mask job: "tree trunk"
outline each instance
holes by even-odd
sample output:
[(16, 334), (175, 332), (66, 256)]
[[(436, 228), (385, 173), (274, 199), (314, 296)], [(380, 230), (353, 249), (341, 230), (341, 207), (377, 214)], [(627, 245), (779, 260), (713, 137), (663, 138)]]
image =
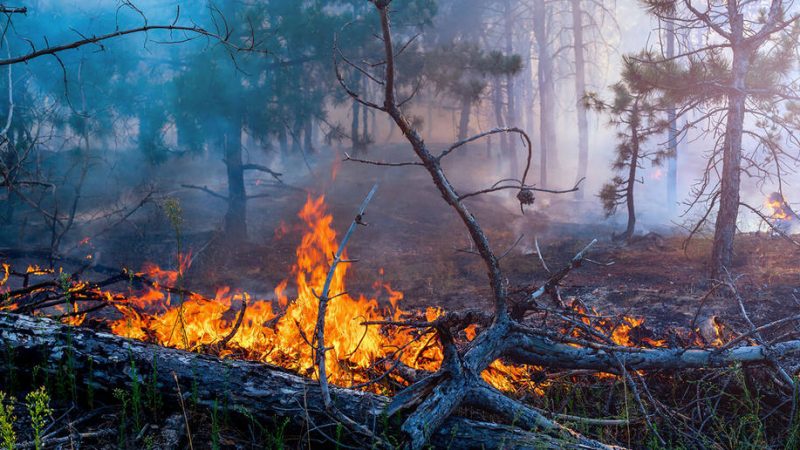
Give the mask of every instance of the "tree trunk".
[(544, 1), (535, 1), (534, 6), (534, 13), (533, 24), (534, 36), (537, 44), (538, 60), (538, 84), (540, 112), (540, 188), (548, 187), (547, 172), (556, 165), (555, 148), (555, 132), (554, 127), (555, 123), (554, 108), (555, 92), (552, 77), (552, 58), (548, 44), (548, 37), (546, 21), (547, 17), (547, 8)]
[(228, 193), (227, 211), (225, 217), (225, 232), (228, 239), (235, 241), (242, 241), (247, 239), (246, 211), (246, 196), (242, 158), (241, 123), (237, 120), (233, 120), (223, 138), (223, 143), (225, 156), (224, 160), (227, 171)]
[(286, 125), (279, 127), (278, 136), (278, 140), (281, 154), (284, 159), (288, 157), (289, 152), (288, 147), (288, 142), (287, 138)]
[(638, 103), (634, 103), (633, 110), (631, 117), (631, 156), (626, 191), (627, 225), (624, 234), (619, 237), (625, 240), (630, 240), (634, 233), (636, 221), (635, 204), (635, 191), (636, 177), (640, 147), (640, 141), (638, 133), (639, 119)]
[[(668, 137), (668, 147), (671, 155), (668, 159), (667, 188), (667, 200), (669, 211), (674, 214), (677, 206), (677, 131), (676, 109), (672, 104), (667, 111), (669, 124)], [(667, 45), (666, 54), (667, 58), (674, 58), (675, 54), (675, 41), (674, 24), (670, 21), (666, 21), (666, 35)]]
[[(506, 126), (506, 122), (504, 117), (503, 110), (504, 106), (502, 84), (500, 77), (494, 77), (494, 81), (492, 101), (496, 124), (501, 128)], [(508, 136), (504, 133), (499, 134), (500, 144), (500, 148), (501, 158), (508, 154)]]
[[(66, 364), (71, 365), (79, 392), (91, 388), (96, 397), (111, 399), (114, 389), (130, 390), (136, 378), (139, 388), (154, 386), (163, 397), (175, 398), (176, 386), (175, 376), (185, 394), (196, 399), (198, 405), (211, 409), (217, 404), (233, 412), (244, 411), (257, 420), (267, 422), (279, 417), (287, 417), (296, 428), (335, 429), (337, 425), (326, 411), (318, 383), (273, 366), (254, 362), (218, 359), (208, 355), (167, 348), (78, 327), (72, 327), (47, 319), (0, 313), (0, 336), (5, 348), (0, 355), (0, 379), (23, 381), (49, 372), (53, 379)], [(518, 428), (450, 416), (432, 436), (430, 444), (438, 448), (494, 448), (501, 442), (513, 443), (515, 448), (534, 449), (582, 448), (575, 442), (563, 441), (542, 433), (522, 431)], [(332, 396), (337, 408), (354, 420), (375, 429), (380, 434), (385, 423), (383, 415), (390, 399), (374, 394), (331, 386)], [(317, 443), (321, 436), (312, 434)], [(150, 384), (154, 375), (156, 383)]]
[[(517, 119), (515, 87), (514, 78), (515, 74), (508, 73), (506, 77), (506, 104), (505, 127), (518, 126)], [(505, 9), (504, 13), (504, 17), (506, 32), (504, 33), (505, 37), (505, 54), (510, 57), (514, 54), (513, 35), (513, 31), (515, 28), (512, 5), (510, 0), (506, 0), (504, 5)], [(519, 162), (517, 152), (516, 140), (508, 135), (508, 147), (505, 151), (503, 157), (510, 161), (510, 172), (514, 178), (522, 175), (519, 172)]]
[[(586, 91), (583, 26), (583, 12), (580, 0), (571, 0), (574, 56), (575, 70), (576, 108), (578, 132), (578, 167), (576, 181), (586, 177), (588, 172), (588, 159), (589, 155), (588, 142), (588, 129), (587, 112), (583, 105), (583, 97)], [(576, 199), (583, 199), (583, 188), (575, 192)]]
[(313, 154), (315, 151), (313, 143), (313, 119), (309, 117), (304, 122), (304, 129), (303, 133), (304, 149), (307, 154)]
[(359, 103), (354, 100), (352, 106), (351, 138), (353, 152), (356, 153), (361, 149), (360, 141), (359, 124), (359, 115), (361, 108)]
[(466, 139), (468, 135), (469, 129), (470, 115), (472, 107), (472, 101), (468, 96), (464, 96), (461, 100), (461, 106), (460, 117), (457, 140), (460, 141)]
[(733, 40), (731, 41), (733, 54), (731, 91), (728, 96), (728, 107), (726, 131), (723, 147), (723, 161), (719, 202), (720, 204), (716, 221), (712, 253), (711, 276), (716, 277), (723, 273), (724, 269), (730, 267), (732, 261), (734, 241), (740, 198), (740, 176), (746, 93), (745, 81), (749, 67), (750, 51), (742, 44), (743, 28), (743, 17), (739, 15), (731, 19)]

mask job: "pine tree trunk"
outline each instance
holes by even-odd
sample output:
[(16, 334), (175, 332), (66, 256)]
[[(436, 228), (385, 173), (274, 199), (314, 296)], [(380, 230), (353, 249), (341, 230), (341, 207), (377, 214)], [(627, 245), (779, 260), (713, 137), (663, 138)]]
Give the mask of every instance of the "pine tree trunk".
[(731, 19), (733, 37), (731, 41), (733, 54), (731, 91), (728, 96), (728, 107), (726, 129), (723, 150), (723, 161), (719, 202), (720, 204), (716, 221), (712, 253), (711, 276), (716, 277), (723, 273), (724, 269), (730, 267), (733, 256), (733, 250), (740, 197), (740, 175), (742, 152), (742, 145), (746, 95), (745, 90), (745, 80), (749, 69), (750, 51), (742, 45), (743, 27), (743, 17), (739, 15)]
[[(583, 97), (586, 90), (584, 49), (583, 24), (582, 18), (583, 14), (580, 0), (571, 0), (575, 73), (576, 106), (578, 133), (578, 168), (576, 181), (586, 177), (588, 172), (588, 159), (589, 155), (588, 140), (588, 129), (587, 112), (583, 105)], [(583, 199), (583, 188), (575, 193), (576, 198)]]
[[(506, 79), (506, 96), (507, 102), (506, 107), (505, 126), (519, 126), (516, 122), (517, 118), (514, 74), (507, 74)], [(514, 54), (513, 35), (514, 26), (512, 5), (510, 0), (506, 0), (505, 5), (504, 17), (506, 30), (505, 35), (505, 52), (508, 57)], [(508, 135), (508, 148), (503, 157), (510, 160), (510, 171), (513, 177), (520, 176), (516, 140)]]
[(370, 130), (369, 123), (369, 108), (363, 106), (361, 115), (362, 117), (362, 134), (361, 141), (365, 147), (367, 146), (370, 141), (369, 128)]
[(354, 100), (352, 105), (352, 109), (351, 136), (352, 148), (354, 153), (357, 153), (361, 149), (360, 140), (360, 123), (359, 118), (360, 116), (361, 106), (358, 102)]
[(278, 140), (281, 154), (284, 159), (288, 157), (289, 152), (288, 147), (287, 135), (285, 126), (280, 126), (278, 133)]
[(315, 152), (313, 141), (313, 118), (308, 118), (304, 123), (303, 139), (304, 143), (304, 149), (307, 154), (311, 154)]
[(460, 117), (457, 140), (459, 141), (467, 138), (469, 129), (470, 115), (472, 107), (472, 103), (470, 98), (468, 96), (464, 96), (461, 100), (461, 106)]
[(554, 127), (555, 123), (554, 108), (555, 93), (552, 77), (552, 58), (548, 44), (548, 35), (546, 27), (546, 16), (547, 12), (545, 2), (541, 1), (535, 1), (534, 6), (533, 28), (537, 47), (539, 63), (537, 72), (538, 80), (540, 120), (540, 187), (544, 188), (548, 187), (547, 172), (556, 165), (555, 146), (555, 132)]
[(636, 177), (640, 147), (640, 140), (638, 132), (639, 118), (638, 102), (634, 104), (633, 112), (631, 116), (631, 152), (629, 170), (626, 191), (627, 224), (624, 234), (619, 237), (629, 241), (635, 232), (636, 217), (635, 206), (635, 191)]
[[(499, 77), (495, 77), (493, 89), (493, 106), (496, 124), (496, 126), (501, 128), (506, 126), (503, 110), (504, 104), (503, 106), (502, 84)], [(508, 154), (508, 141), (507, 136), (504, 132), (499, 135), (500, 141), (500, 152), (503, 156)]]
[[(668, 147), (671, 154), (668, 160), (667, 187), (667, 201), (670, 212), (674, 213), (677, 206), (677, 132), (676, 109), (672, 105), (667, 111), (669, 124), (668, 137)], [(666, 23), (666, 33), (667, 45), (666, 54), (667, 58), (673, 58), (675, 55), (675, 43), (674, 24), (668, 20)]]
[(247, 240), (246, 211), (246, 196), (242, 158), (241, 124), (240, 120), (232, 120), (232, 124), (224, 135), (223, 142), (225, 157), (224, 161), (227, 169), (228, 195), (227, 211), (225, 217), (225, 233), (230, 240), (237, 241)]

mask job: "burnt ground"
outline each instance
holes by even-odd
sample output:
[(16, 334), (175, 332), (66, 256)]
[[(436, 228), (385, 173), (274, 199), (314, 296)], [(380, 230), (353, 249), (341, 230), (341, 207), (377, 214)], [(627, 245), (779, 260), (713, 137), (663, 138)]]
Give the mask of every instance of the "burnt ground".
[[(270, 196), (248, 202), (249, 240), (245, 245), (231, 246), (219, 232), (225, 204), (198, 191), (172, 189), (188, 180), (175, 177), (161, 187), (180, 200), (184, 213), (184, 247), (194, 252), (194, 262), (185, 281), (190, 288), (211, 295), (220, 286), (230, 286), (261, 298), (271, 298), (274, 287), (289, 274), (305, 227), (296, 214), (309, 196), (325, 195), (327, 210), (334, 215), (334, 226), (341, 237), (366, 192), (377, 182), (381, 185), (366, 214), (367, 227), (359, 228), (348, 249), (350, 257), (360, 259), (348, 273), (348, 292), (386, 298), (374, 285), (380, 279), (405, 293), (404, 309), (438, 306), (448, 310), (489, 305), (485, 270), (479, 257), (470, 253), (468, 235), (453, 211), (444, 203), (422, 167), (386, 168), (333, 160), (315, 166), (315, 172), (287, 173), (285, 187), (265, 187), (256, 179), (249, 180), (250, 193), (269, 192)], [(534, 239), (538, 239), (543, 258), (552, 271), (563, 267), (576, 252), (596, 237), (599, 241), (588, 257), (605, 265), (587, 263), (564, 280), (564, 297), (578, 296), (602, 313), (643, 316), (651, 327), (687, 326), (698, 312), (699, 301), (713, 284), (707, 277), (705, 264), (711, 245), (709, 237), (698, 236), (684, 249), (685, 235), (669, 227), (644, 226), (653, 231), (625, 245), (611, 240), (611, 234), (622, 226), (602, 216), (596, 197), (587, 194), (581, 202), (572, 195), (538, 194), (535, 204), (522, 214), (512, 191), (469, 199), (469, 205), (488, 234), (497, 254), (508, 252), (501, 262), (511, 286), (530, 286), (544, 282), (548, 275), (535, 251)], [(733, 275), (741, 277), (738, 284), (754, 322), (762, 323), (800, 309), (792, 294), (800, 294), (800, 249), (780, 238), (762, 233), (738, 235)], [(70, 246), (73, 257), (93, 253), (96, 263), (106, 266), (139, 268), (146, 260), (173, 268), (177, 241), (160, 207), (152, 204), (120, 227), (93, 240), (89, 246)], [(470, 158), (456, 159), (447, 171), (460, 193), (485, 187), (506, 170), (498, 167), (482, 148), (469, 148)], [(735, 323), (740, 316), (738, 305), (726, 291), (704, 301), (699, 316), (717, 316)], [(361, 157), (390, 161), (404, 161), (411, 156), (405, 146), (390, 146)], [(568, 180), (555, 180), (553, 188), (570, 187)], [(18, 260), (16, 264), (44, 262), (34, 259)], [(225, 185), (208, 187), (224, 193)]]
[[(286, 178), (291, 187), (269, 188), (270, 197), (249, 201), (250, 240), (244, 245), (231, 246), (220, 235), (217, 228), (224, 214), (224, 204), (195, 191), (170, 190), (168, 195), (179, 199), (184, 211), (184, 247), (193, 250), (195, 258), (186, 280), (187, 287), (210, 295), (220, 286), (228, 285), (268, 299), (277, 283), (288, 277), (304, 227), (297, 214), (309, 195), (325, 194), (328, 211), (334, 215), (334, 226), (341, 236), (362, 198), (375, 181), (381, 185), (365, 217), (371, 226), (359, 229), (348, 249), (350, 257), (361, 260), (348, 272), (348, 291), (353, 294), (377, 295), (381, 302), (388, 298), (373, 286), (379, 279), (406, 293), (402, 304), (408, 309), (438, 306), (448, 310), (469, 307), (490, 307), (485, 271), (479, 258), (469, 252), (469, 242), (462, 225), (437, 194), (423, 169), (389, 169), (344, 163), (332, 182), (330, 166), (323, 166), (314, 177), (305, 174)], [(599, 214), (595, 198), (578, 201), (570, 194), (559, 196), (542, 194), (523, 216), (509, 194), (472, 199), (469, 205), (484, 227), (499, 255), (524, 236), (500, 261), (512, 287), (537, 285), (549, 277), (535, 251), (534, 238), (538, 238), (542, 256), (551, 270), (558, 270), (592, 239), (599, 239), (588, 257), (601, 264), (586, 263), (563, 282), (563, 297), (577, 296), (601, 313), (641, 316), (655, 333), (666, 338), (674, 326), (687, 327), (695, 317), (719, 316), (725, 324), (740, 330), (744, 329), (736, 301), (725, 291), (701, 300), (714, 283), (707, 278), (705, 266), (711, 240), (700, 235), (684, 250), (684, 236), (664, 226), (627, 244), (614, 243), (610, 237), (620, 226)], [(800, 249), (779, 238), (765, 233), (738, 235), (733, 274), (740, 277), (737, 286), (756, 325), (800, 312), (800, 255)], [(71, 247), (70, 255), (78, 259), (90, 252), (98, 265), (139, 268), (146, 260), (173, 267), (176, 239), (159, 206), (151, 205), (119, 228), (91, 241), (91, 245)], [(577, 415), (617, 417), (616, 382), (590, 379), (585, 385), (573, 382), (552, 387), (549, 397), (528, 399), (542, 407)], [(457, 186), (464, 191), (487, 185), (474, 178), (475, 167), (451, 167)], [(750, 411), (726, 404), (718, 410), (720, 428), (708, 432), (724, 437), (729, 435), (720, 431)], [(235, 427), (224, 426), (222, 448), (243, 448), (239, 442), (254, 442), (252, 437)], [(199, 441), (210, 441), (211, 420), (206, 412), (195, 412), (190, 420)], [(87, 429), (113, 429), (121, 419), (108, 413)], [(691, 391), (697, 383), (691, 376), (688, 381), (666, 380), (662, 397), (670, 400), (670, 388), (685, 383)], [(608, 440), (640, 447), (628, 429), (627, 437), (610, 430)], [(403, 160), (392, 153), (406, 150), (396, 147), (379, 156), (385, 159)], [(13, 264), (44, 263), (40, 258), (18, 258)], [(490, 163), (479, 150), (475, 158), (477, 168)], [(89, 448), (115, 448), (113, 438)], [(686, 400), (679, 398), (667, 403), (683, 406)], [(775, 427), (777, 438), (786, 429)], [(251, 192), (258, 192), (251, 179)], [(172, 429), (165, 423), (161, 431)], [(224, 191), (224, 186), (209, 186)]]

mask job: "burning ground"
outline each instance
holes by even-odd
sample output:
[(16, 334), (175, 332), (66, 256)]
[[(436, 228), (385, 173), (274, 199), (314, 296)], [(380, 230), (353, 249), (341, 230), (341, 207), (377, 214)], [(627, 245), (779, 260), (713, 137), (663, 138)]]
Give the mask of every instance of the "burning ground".
[[(204, 234), (186, 236), (179, 257), (174, 241), (167, 253), (159, 239), (161, 266), (149, 261), (119, 269), (96, 263), (96, 247), (113, 248), (113, 243), (82, 242), (83, 261), (65, 261), (56, 272), (35, 267), (36, 255), (8, 254), (4, 271), (5, 310), (61, 317), (61, 321), (165, 346), (274, 365), (311, 378), (317, 377), (311, 349), (319, 293), (344, 224), (366, 183), (348, 182), (369, 175), (344, 167), (338, 170), (347, 182), (327, 182), (325, 194), (289, 191), (279, 197), (284, 209), (296, 208), (264, 225), (266, 242), (232, 254)], [(441, 367), (442, 347), (429, 330), (395, 325), (404, 321), (433, 322), (448, 312), (486, 306), (482, 267), (464, 239), (450, 232), (455, 224), (438, 211), (433, 192), (408, 197), (402, 186), (412, 178), (384, 176), (379, 197), (364, 219), (369, 223), (346, 252), (355, 260), (338, 266), (333, 280), (326, 324), (327, 341), (332, 349), (326, 356), (326, 368), (331, 383), (379, 392), (394, 392)], [(555, 296), (571, 313), (566, 314), (617, 345), (642, 348), (681, 347), (720, 347), (744, 334), (747, 326), (731, 293), (703, 277), (707, 241), (700, 236), (684, 250), (682, 236), (663, 236), (653, 233), (623, 246), (604, 239), (593, 247), (589, 257), (561, 283)], [(567, 417), (576, 414), (608, 418), (610, 439), (630, 443), (641, 432), (627, 405), (626, 382), (616, 373), (547, 370), (537, 366), (520, 366), (498, 360), (482, 374), (485, 380), (502, 391)], [(566, 222), (562, 211), (544, 207), (516, 217), (502, 197), (474, 202), (477, 213), (488, 219), (490, 238), (511, 248), (502, 260), (517, 300), (530, 294), (562, 267), (599, 232), (598, 228)], [(787, 308), (795, 308), (795, 289), (800, 273), (795, 264), (800, 251), (772, 232), (740, 236), (735, 271), (746, 275), (737, 281), (738, 294), (745, 298), (750, 319), (762, 325), (785, 317)], [(723, 422), (749, 406), (728, 397), (747, 385), (739, 383), (742, 373), (735, 370), (715, 374), (727, 380), (727, 386), (705, 385), (704, 376), (641, 371), (651, 381), (652, 394), (670, 408), (682, 405), (675, 391), (663, 392), (652, 385), (657, 380), (705, 389), (721, 399), (713, 411)], [(236, 427), (228, 425), (223, 433), (232, 445), (248, 441)], [(482, 327), (475, 324), (462, 330), (455, 340), (465, 346)], [(585, 331), (562, 326), (554, 330), (567, 338), (586, 339)], [(781, 407), (767, 390), (747, 399)], [(194, 412), (190, 429), (208, 427), (208, 417)], [(692, 420), (690, 414), (674, 420)], [(743, 376), (761, 378), (755, 372)]]

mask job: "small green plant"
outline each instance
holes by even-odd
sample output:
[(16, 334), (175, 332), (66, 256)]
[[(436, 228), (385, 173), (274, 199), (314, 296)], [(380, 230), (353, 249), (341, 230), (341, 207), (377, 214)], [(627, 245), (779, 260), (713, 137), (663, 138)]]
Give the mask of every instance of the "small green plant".
[(40, 388), (29, 393), (26, 397), (26, 405), (30, 419), (30, 423), (33, 433), (34, 446), (36, 450), (40, 450), (43, 448), (42, 443), (42, 432), (49, 416), (53, 413), (50, 407), (50, 397), (43, 385)]
[(191, 369), (192, 373), (191, 394), (191, 402), (193, 407), (197, 407), (199, 396), (199, 385), (198, 378), (196, 373), (196, 369), (193, 361)]
[(187, 256), (183, 254), (182, 245), (182, 237), (183, 215), (182, 208), (179, 201), (174, 198), (167, 198), (164, 203), (163, 208), (166, 216), (172, 226), (175, 233), (177, 250), (176, 257), (178, 269), (177, 286), (181, 291), (180, 302), (176, 321), (167, 340), (167, 344), (171, 343), (172, 337), (176, 330), (180, 331), (183, 343), (185, 349), (189, 349), (188, 337), (185, 326), (184, 309), (185, 296), (183, 293), (183, 284), (184, 272), (187, 267)]
[(336, 450), (340, 450), (341, 448), (340, 441), (341, 443), (344, 429), (343, 424), (339, 422), (336, 426), (335, 435), (335, 448)]
[(16, 435), (13, 428), (16, 418), (14, 414), (14, 408), (15, 398), (10, 396), (6, 404), (6, 393), (0, 390), (0, 445), (5, 450), (13, 450), (16, 444)]
[(156, 419), (162, 403), (160, 393), (158, 389), (158, 370), (156, 353), (153, 353), (152, 368), (148, 381), (146, 395), (147, 405)]
[[(57, 375), (57, 382), (56, 386), (57, 394), (62, 398), (67, 398), (67, 389), (69, 392), (69, 398), (74, 404), (77, 403), (77, 390), (75, 364), (73, 346), (73, 336), (71, 328), (67, 328), (65, 338), (66, 342), (65, 349), (65, 357), (64, 364), (60, 366)], [(67, 273), (61, 272), (58, 277), (58, 282), (63, 293), (66, 310), (70, 313), (76, 312), (72, 294), (72, 282), (71, 277)]]
[(137, 368), (131, 353), (130, 357), (131, 383), (130, 399), (131, 413), (136, 429), (141, 429), (142, 396), (141, 385)]
[(88, 373), (86, 377), (86, 398), (89, 409), (94, 409), (94, 382), (93, 378), (94, 366), (94, 362), (92, 356), (88, 356)]
[(218, 401), (219, 400), (215, 399), (213, 404), (211, 416), (211, 440), (212, 438), (211, 446), (213, 450), (219, 450), (220, 446), (220, 426), (218, 412)]
[(113, 395), (121, 404), (120, 419), (117, 448), (125, 448), (126, 439), (127, 419), (129, 401), (129, 397), (128, 393), (121, 389), (117, 388), (113, 390)]
[(277, 422), (276, 427), (274, 434), (270, 434), (271, 447), (277, 450), (284, 450), (286, 442), (285, 437), (285, 432), (287, 427), (289, 423), (289, 418), (285, 418), (281, 421)]
[(155, 437), (151, 434), (149, 434), (144, 437), (143, 441), (145, 449), (150, 450), (152, 450), (156, 448)]

